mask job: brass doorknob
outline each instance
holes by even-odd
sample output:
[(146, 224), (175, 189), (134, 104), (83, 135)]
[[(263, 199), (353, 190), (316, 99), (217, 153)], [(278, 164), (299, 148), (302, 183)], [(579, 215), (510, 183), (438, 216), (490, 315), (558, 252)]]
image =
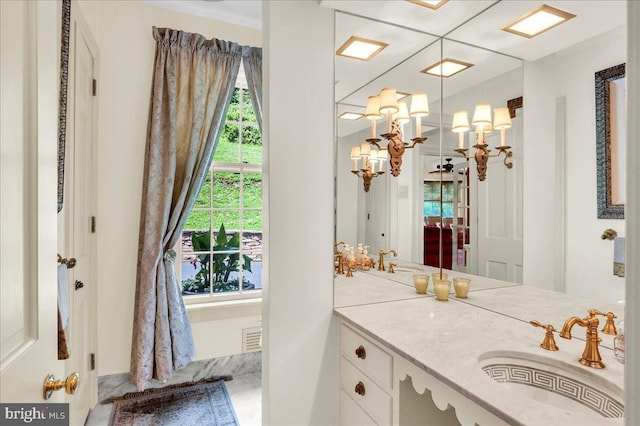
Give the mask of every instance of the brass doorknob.
[(366, 392), (365, 389), (365, 385), (360, 381), (356, 384), (355, 389), (355, 393), (360, 394), (358, 395), (364, 396)]
[(356, 356), (361, 359), (366, 359), (366, 351), (365, 349), (361, 344), (355, 351)]
[(67, 394), (74, 394), (77, 389), (79, 385), (80, 376), (76, 371), (68, 376), (66, 380), (55, 380), (54, 374), (48, 374), (45, 378), (43, 386), (43, 398), (46, 400), (50, 399), (53, 392), (64, 388)]

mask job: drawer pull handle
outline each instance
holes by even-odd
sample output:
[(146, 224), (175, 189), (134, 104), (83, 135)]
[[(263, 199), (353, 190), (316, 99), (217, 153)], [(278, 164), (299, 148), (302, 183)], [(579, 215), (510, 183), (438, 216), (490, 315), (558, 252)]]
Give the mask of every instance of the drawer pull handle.
[(365, 349), (361, 344), (355, 351), (356, 356), (359, 358), (364, 360), (366, 357), (366, 351)]
[(355, 388), (355, 392), (360, 395), (363, 396), (365, 395), (365, 385), (360, 381), (356, 384)]

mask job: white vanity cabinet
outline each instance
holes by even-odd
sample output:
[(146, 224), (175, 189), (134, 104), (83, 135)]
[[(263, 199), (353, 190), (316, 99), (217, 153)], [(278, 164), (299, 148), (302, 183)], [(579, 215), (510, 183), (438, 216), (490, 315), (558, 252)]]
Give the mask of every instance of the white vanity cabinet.
[(340, 359), (339, 363), (340, 373), (339, 387), (340, 385), (339, 416), (341, 425), (392, 425), (392, 406), (393, 356), (368, 339), (342, 323), (340, 329)]
[(339, 395), (339, 424), (343, 426), (378, 425), (417, 425), (426, 426), (433, 425), (442, 426), (469, 425), (506, 425), (506, 423), (481, 408), (473, 402), (401, 356), (377, 344), (371, 339), (342, 322), (340, 326)]

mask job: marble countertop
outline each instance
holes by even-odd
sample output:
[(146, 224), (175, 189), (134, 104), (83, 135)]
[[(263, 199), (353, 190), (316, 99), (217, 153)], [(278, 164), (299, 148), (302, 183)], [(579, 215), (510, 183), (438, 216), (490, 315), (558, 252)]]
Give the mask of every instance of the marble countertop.
[[(468, 299), (449, 298), (447, 302), (436, 301), (433, 295), (431, 282), (428, 295), (418, 295), (413, 288), (411, 276), (416, 268), (430, 273), (430, 268), (419, 265), (399, 266), (405, 276), (376, 271), (356, 272), (354, 278), (339, 277), (336, 281), (336, 301), (341, 298), (345, 305), (336, 305), (335, 312), (344, 321), (377, 341), (510, 424), (535, 425), (622, 425), (624, 419), (606, 419), (595, 413), (578, 413), (538, 402), (517, 394), (489, 378), (480, 367), (479, 360), (491, 353), (524, 353), (553, 362), (569, 364), (603, 382), (608, 381), (621, 390), (623, 386), (624, 366), (616, 360), (612, 350), (614, 337), (599, 333), (603, 341), (600, 347), (600, 352), (606, 368), (600, 370), (582, 366), (577, 361), (584, 350), (586, 330), (576, 325), (572, 331), (573, 338), (569, 340), (561, 338), (556, 334), (556, 342), (561, 350), (554, 352), (543, 350), (539, 346), (544, 337), (544, 330), (530, 326), (529, 319), (551, 324), (560, 331), (565, 320), (572, 316), (585, 317), (589, 308), (615, 312), (620, 318), (623, 314), (623, 307), (574, 298), (560, 293), (473, 276)], [(449, 271), (449, 278), (469, 275)]]

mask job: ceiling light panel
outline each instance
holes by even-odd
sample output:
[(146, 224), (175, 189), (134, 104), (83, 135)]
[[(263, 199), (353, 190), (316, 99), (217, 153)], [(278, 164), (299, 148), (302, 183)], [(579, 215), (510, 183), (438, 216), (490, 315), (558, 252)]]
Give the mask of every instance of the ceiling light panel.
[(378, 41), (355, 36), (352, 36), (336, 50), (336, 55), (366, 61), (370, 60), (388, 46), (389, 44)]
[(426, 7), (435, 10), (439, 8), (445, 4), (449, 0), (406, 0), (411, 3)]
[(340, 119), (353, 120), (357, 120), (363, 117), (363, 114), (361, 113), (348, 112), (344, 112), (337, 117)]
[(431, 75), (437, 76), (441, 76), (446, 78), (450, 77), (471, 67), (473, 64), (458, 60), (450, 58), (446, 58), (434, 64), (420, 71), (420, 72)]
[(575, 17), (576, 15), (552, 7), (544, 4), (529, 12), (523, 16), (503, 27), (502, 30), (528, 38), (532, 38), (561, 24)]

